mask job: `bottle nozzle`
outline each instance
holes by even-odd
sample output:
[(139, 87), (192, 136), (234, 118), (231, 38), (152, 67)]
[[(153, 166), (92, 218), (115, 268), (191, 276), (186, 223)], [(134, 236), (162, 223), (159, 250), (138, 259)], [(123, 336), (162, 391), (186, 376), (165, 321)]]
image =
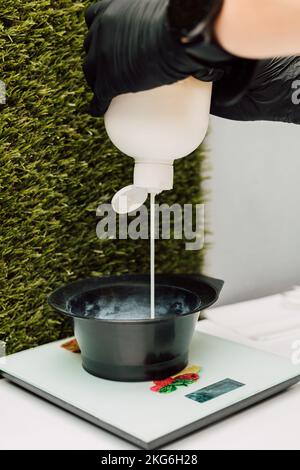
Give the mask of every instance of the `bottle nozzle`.
[(135, 163), (134, 172), (134, 184), (139, 187), (147, 189), (148, 193), (155, 193), (157, 194), (165, 190), (169, 190), (173, 189), (173, 161), (165, 162), (153, 162), (138, 161), (138, 159)]

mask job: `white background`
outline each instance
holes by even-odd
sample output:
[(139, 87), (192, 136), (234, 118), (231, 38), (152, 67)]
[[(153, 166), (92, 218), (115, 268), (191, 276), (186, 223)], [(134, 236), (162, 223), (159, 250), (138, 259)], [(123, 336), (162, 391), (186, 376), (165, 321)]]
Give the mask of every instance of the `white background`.
[(209, 241), (214, 243), (207, 256), (207, 273), (224, 279), (226, 283), (222, 296), (221, 303), (230, 303), (262, 296), (279, 292), (300, 282), (300, 126), (277, 123), (242, 123), (211, 117), (211, 131), (207, 141), (212, 169), (209, 185), (210, 195), (210, 202), (207, 207), (206, 217), (213, 234)]

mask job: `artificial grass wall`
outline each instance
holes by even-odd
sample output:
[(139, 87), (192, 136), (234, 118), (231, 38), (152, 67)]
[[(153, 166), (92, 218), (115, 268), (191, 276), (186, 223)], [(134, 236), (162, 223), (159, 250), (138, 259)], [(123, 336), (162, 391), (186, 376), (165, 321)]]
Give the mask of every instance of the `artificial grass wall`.
[[(86, 86), (81, 68), (83, 39), (86, 32), (83, 13), (90, 1), (65, 0), (0, 0), (0, 32), (1, 48), (0, 79), (5, 82), (7, 90), (7, 103), (1, 106), (0, 120), (1, 158), (0, 194), (1, 252), (1, 293), (0, 340), (6, 340), (9, 353), (57, 339), (71, 332), (69, 323), (51, 311), (47, 304), (47, 295), (57, 286), (85, 276), (134, 272), (148, 272), (149, 256), (149, 241), (113, 240), (103, 241), (97, 240), (95, 210), (100, 203), (109, 202), (115, 191), (132, 181), (132, 159), (123, 156), (110, 144), (104, 130), (102, 121), (89, 117), (87, 110), (91, 95)], [(200, 175), (204, 155), (200, 148), (195, 155), (176, 163), (175, 190), (165, 195), (164, 202), (197, 203), (202, 200)], [(202, 252), (184, 251), (184, 241), (157, 241), (157, 270), (167, 272), (197, 272), (202, 264)]]

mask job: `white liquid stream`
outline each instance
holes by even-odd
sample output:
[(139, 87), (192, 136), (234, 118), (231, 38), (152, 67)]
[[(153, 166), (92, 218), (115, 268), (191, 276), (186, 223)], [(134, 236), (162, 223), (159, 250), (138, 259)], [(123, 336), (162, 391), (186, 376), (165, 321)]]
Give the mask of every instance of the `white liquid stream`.
[(150, 197), (150, 307), (151, 319), (155, 318), (155, 194), (151, 192)]

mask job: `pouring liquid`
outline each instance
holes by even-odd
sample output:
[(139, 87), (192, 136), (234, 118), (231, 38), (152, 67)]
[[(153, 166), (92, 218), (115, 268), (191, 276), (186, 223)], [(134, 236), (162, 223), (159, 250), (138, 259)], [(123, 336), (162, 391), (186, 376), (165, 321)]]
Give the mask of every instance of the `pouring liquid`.
[(151, 193), (150, 196), (150, 314), (152, 319), (156, 318), (155, 317), (155, 193)]

